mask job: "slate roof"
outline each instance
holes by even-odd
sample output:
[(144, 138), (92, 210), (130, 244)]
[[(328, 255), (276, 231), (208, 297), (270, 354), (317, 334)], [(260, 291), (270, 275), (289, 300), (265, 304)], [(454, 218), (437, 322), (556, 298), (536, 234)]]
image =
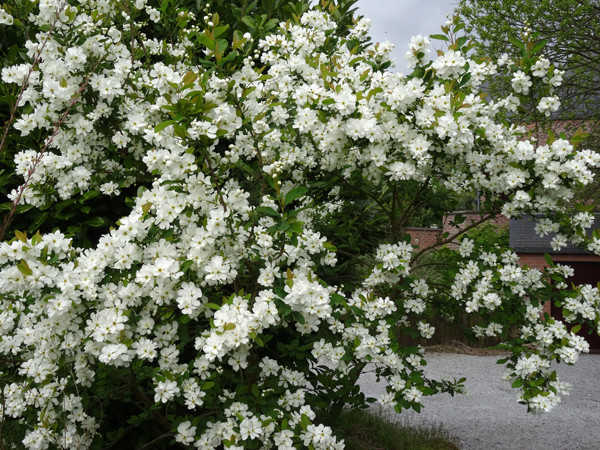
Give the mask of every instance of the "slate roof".
[[(540, 238), (534, 231), (535, 225), (533, 218), (529, 216), (519, 219), (511, 219), (509, 233), (509, 246), (517, 253), (537, 253), (560, 254), (591, 254), (591, 252), (573, 245), (569, 244), (558, 252), (552, 249), (550, 243), (555, 234), (553, 233)], [(594, 223), (590, 230), (600, 228), (600, 214), (596, 214), (596, 218)]]

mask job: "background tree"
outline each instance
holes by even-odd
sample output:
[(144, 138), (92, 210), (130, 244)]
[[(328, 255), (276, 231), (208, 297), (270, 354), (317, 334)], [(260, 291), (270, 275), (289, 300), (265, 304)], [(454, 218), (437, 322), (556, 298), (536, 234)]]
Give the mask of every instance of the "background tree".
[[(544, 43), (543, 53), (548, 60), (564, 73), (562, 84), (556, 91), (561, 103), (561, 107), (548, 118), (532, 108), (517, 116), (519, 120), (551, 126), (557, 132), (566, 131), (571, 133), (583, 126), (590, 136), (584, 141), (587, 148), (600, 150), (600, 38), (600, 3), (596, 0), (460, 0), (456, 11), (465, 18), (468, 30), (477, 36), (475, 51), (479, 56), (497, 58), (506, 52), (511, 59), (520, 58), (519, 49), (514, 44), (528, 29), (533, 38), (534, 45)], [(489, 85), (492, 93), (505, 92), (510, 80), (499, 79)], [(598, 185), (594, 184), (579, 193), (581, 197), (589, 199), (598, 197)]]

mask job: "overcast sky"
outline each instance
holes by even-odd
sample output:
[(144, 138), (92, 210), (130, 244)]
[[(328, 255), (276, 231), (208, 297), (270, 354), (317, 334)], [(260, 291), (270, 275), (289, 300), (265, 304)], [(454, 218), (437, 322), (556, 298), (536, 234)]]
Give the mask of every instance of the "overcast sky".
[[(396, 60), (396, 68), (392, 70), (406, 73), (408, 72), (404, 56), (408, 48), (411, 36), (419, 34), (426, 35), (441, 33), (440, 27), (445, 23), (447, 14), (451, 14), (459, 0), (359, 0), (357, 4), (359, 14), (371, 19), (371, 36), (374, 42), (389, 40), (395, 45), (393, 56)], [(442, 48), (442, 43), (434, 40), (432, 48)]]

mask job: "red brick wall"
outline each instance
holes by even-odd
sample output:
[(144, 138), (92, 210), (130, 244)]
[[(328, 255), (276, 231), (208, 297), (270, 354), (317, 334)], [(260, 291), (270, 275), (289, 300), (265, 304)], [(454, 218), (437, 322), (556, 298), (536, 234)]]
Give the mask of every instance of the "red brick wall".
[(526, 265), (532, 268), (537, 268), (535, 269), (543, 270), (547, 265), (545, 259), (544, 254), (522, 254), (518, 256), (520, 257), (519, 263), (521, 266)]
[(411, 244), (421, 248), (425, 248), (433, 245), (437, 241), (438, 237), (443, 231), (439, 228), (423, 228), (409, 227), (406, 231), (411, 237)]

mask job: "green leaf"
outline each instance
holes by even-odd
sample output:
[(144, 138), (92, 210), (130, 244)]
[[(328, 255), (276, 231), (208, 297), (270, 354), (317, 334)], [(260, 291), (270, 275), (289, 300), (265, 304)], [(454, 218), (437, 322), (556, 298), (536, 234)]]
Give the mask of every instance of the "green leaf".
[(543, 40), (541, 41), (540, 41), (534, 45), (531, 51), (531, 54), (534, 55), (540, 52), (547, 44), (547, 40)]
[(305, 323), (305, 319), (303, 315), (299, 312), (297, 311), (293, 311), (292, 315), (294, 319), (295, 320), (302, 325), (306, 324)]
[(245, 16), (242, 18), (242, 22), (246, 24), (250, 29), (252, 31), (255, 29), (256, 25), (255, 21), (250, 17), (249, 16)]
[(463, 86), (470, 80), (472, 75), (470, 74), (472, 73), (468, 72), (461, 78), (459, 85), (459, 86)]
[(270, 207), (264, 206), (260, 206), (256, 208), (255, 207), (255, 212), (268, 216), (276, 218), (280, 218), (280, 214), (274, 209)]
[(82, 199), (86, 201), (94, 198), (100, 195), (100, 191), (98, 190), (91, 190), (86, 192), (82, 195)]
[(27, 237), (26, 233), (24, 233), (18, 230), (16, 230), (15, 233), (16, 238), (20, 241), (27, 243)]
[(204, 34), (198, 34), (197, 37), (198, 41), (203, 45), (209, 49), (214, 51), (215, 47), (215, 41), (210, 38)]
[(259, 347), (263, 348), (265, 344), (263, 340), (262, 340), (260, 336), (256, 335), (253, 338), (253, 339)]
[(325, 242), (323, 245), (324, 248), (329, 251), (335, 252), (337, 251), (337, 247), (331, 243), (329, 242)]
[(214, 32), (214, 37), (216, 38), (222, 35), (229, 29), (229, 25), (224, 25), (215, 27)]
[(347, 305), (347, 301), (346, 300), (342, 295), (333, 293), (335, 294), (333, 294), (330, 295), (330, 299), (332, 304), (337, 305), (342, 305), (346, 306)]
[(266, 31), (270, 30), (274, 28), (278, 25), (279, 21), (279, 19), (277, 18), (273, 18), (266, 23), (263, 28)]
[(25, 260), (21, 260), (17, 267), (20, 272), (25, 275), (28, 276), (32, 275), (33, 273), (32, 269), (31, 269)]
[(304, 186), (300, 186), (292, 189), (285, 195), (284, 202), (284, 206), (286, 206), (295, 200), (302, 197), (307, 193), (308, 189)]
[(251, 388), (251, 391), (253, 395), (257, 398), (261, 395), (260, 394), (258, 386), (255, 384), (253, 384)]
[(290, 222), (290, 226), (288, 230), (288, 235), (290, 235), (294, 234), (298, 235), (302, 234), (303, 230), (303, 222), (299, 221), (295, 221), (291, 223)]
[(446, 36), (442, 34), (433, 34), (428, 36), (432, 39), (445, 41), (449, 41), (449, 38)]
[(28, 228), (28, 231), (32, 232), (38, 229), (46, 220), (50, 213), (46, 212), (42, 212), (42, 213), (36, 215), (35, 219), (33, 221)]
[(581, 129), (578, 129), (574, 135), (571, 138), (569, 142), (572, 144), (576, 144), (582, 141), (588, 137), (589, 137), (589, 133)]
[(42, 237), (38, 230), (34, 236), (32, 236), (31, 241), (32, 245), (34, 245), (34, 246), (41, 242), (42, 242)]
[(308, 426), (309, 424), (310, 426), (310, 420), (307, 415), (303, 414), (302, 413), (301, 420), (301, 426), (303, 430), (306, 430)]
[(575, 206), (576, 211), (581, 212), (592, 212), (594, 209), (594, 204), (592, 203), (586, 205), (586, 204), (581, 203), (577, 203)]
[(161, 122), (155, 126), (154, 131), (154, 132), (158, 133), (159, 132), (176, 122), (175, 120), (169, 120)]
[(181, 264), (180, 269), (181, 272), (185, 273), (190, 269), (194, 262), (191, 260), (186, 260)]
[(102, 226), (105, 224), (105, 220), (101, 217), (95, 216), (83, 222), (86, 225), (97, 228)]
[(518, 388), (522, 386), (523, 386), (523, 381), (518, 379), (512, 383), (512, 387), (514, 388)]

